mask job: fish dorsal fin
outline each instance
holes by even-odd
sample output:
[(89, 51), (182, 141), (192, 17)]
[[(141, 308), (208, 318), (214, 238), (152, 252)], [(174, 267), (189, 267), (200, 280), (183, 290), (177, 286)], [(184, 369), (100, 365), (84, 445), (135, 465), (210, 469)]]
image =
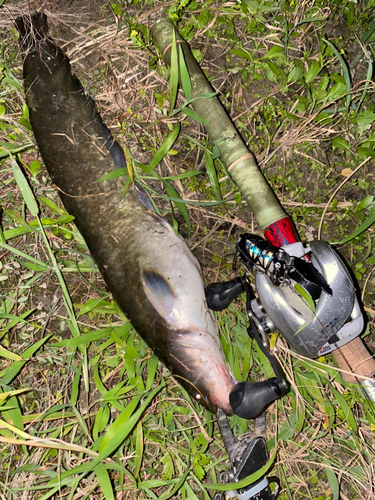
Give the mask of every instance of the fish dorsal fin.
[(164, 318), (167, 321), (173, 321), (175, 314), (174, 308), (175, 304), (175, 298), (173, 290), (164, 276), (154, 269), (143, 269), (143, 287), (147, 297), (160, 316)]

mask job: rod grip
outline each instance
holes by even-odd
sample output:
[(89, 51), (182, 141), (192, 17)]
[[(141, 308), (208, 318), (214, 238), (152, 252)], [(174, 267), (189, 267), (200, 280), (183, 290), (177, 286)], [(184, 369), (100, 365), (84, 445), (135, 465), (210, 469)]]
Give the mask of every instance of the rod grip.
[[(361, 382), (361, 380), (357, 380), (356, 375), (371, 377), (375, 375), (375, 359), (369, 352), (360, 337), (357, 337), (342, 347), (332, 352), (334, 358), (340, 369), (344, 371), (342, 374), (343, 378), (346, 382)], [(346, 372), (352, 372), (350, 373), (344, 373)]]

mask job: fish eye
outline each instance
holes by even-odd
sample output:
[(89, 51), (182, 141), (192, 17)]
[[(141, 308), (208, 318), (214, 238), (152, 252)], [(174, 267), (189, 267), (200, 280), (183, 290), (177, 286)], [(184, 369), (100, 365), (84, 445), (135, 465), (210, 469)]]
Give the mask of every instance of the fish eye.
[(199, 393), (196, 393), (194, 396), (195, 399), (199, 401), (202, 397)]

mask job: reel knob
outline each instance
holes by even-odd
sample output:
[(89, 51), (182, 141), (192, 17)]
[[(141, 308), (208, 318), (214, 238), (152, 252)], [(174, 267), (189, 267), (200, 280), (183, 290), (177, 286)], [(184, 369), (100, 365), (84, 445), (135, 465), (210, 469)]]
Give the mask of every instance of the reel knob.
[(260, 415), (269, 404), (285, 395), (289, 388), (285, 380), (279, 380), (276, 378), (272, 378), (267, 380), (259, 382), (241, 382), (236, 384), (231, 390), (229, 397), (230, 404), (235, 414), (240, 417), (246, 419), (253, 419)]
[(226, 282), (220, 282), (211, 284), (206, 287), (205, 290), (207, 305), (211, 310), (218, 311), (222, 311), (228, 307), (233, 300), (245, 291), (244, 284), (245, 278), (239, 277)]

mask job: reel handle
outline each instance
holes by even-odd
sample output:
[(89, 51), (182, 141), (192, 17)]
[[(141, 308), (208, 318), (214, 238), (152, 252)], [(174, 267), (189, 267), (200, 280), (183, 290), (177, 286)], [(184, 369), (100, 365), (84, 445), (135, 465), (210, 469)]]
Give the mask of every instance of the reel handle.
[(246, 278), (240, 277), (235, 278), (235, 279), (225, 282), (212, 283), (205, 288), (206, 299), (208, 308), (214, 311), (222, 311), (228, 307), (232, 301), (242, 293), (245, 292), (245, 287), (244, 282), (246, 282)]
[(267, 406), (287, 393), (289, 388), (285, 380), (278, 380), (276, 377), (258, 382), (241, 382), (236, 384), (231, 390), (229, 397), (230, 404), (235, 414), (240, 417), (246, 419), (254, 419), (262, 413)]

